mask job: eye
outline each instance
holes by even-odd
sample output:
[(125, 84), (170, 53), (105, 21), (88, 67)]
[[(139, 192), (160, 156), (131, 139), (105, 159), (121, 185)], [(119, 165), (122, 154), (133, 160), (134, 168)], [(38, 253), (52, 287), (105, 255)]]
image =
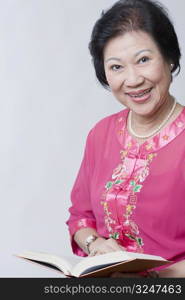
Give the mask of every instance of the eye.
[(148, 61), (149, 61), (149, 57), (145, 56), (138, 60), (139, 63), (144, 63)]
[(111, 70), (116, 71), (120, 70), (121, 68), (121, 66), (119, 65), (112, 65), (110, 68)]

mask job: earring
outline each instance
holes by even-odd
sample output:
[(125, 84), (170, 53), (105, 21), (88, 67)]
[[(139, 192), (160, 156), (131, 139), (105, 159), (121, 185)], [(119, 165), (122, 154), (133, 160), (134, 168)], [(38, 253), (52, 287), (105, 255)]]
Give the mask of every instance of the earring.
[(171, 70), (174, 68), (174, 64), (172, 63), (170, 64)]

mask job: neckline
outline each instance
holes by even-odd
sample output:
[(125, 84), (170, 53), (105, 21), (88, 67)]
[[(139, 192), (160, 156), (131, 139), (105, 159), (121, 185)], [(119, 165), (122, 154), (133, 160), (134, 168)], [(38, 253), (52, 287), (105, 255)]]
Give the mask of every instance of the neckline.
[[(121, 114), (123, 118), (122, 117), (121, 119), (119, 114), (117, 133), (118, 139), (122, 146), (128, 150), (132, 152), (132, 151), (141, 152), (153, 152), (165, 146), (185, 129), (185, 105), (183, 108), (173, 121), (172, 121), (165, 126), (157, 133), (152, 137), (151, 137), (146, 140), (141, 144), (139, 143), (137, 139), (132, 136), (129, 132), (127, 128), (127, 121), (129, 110), (128, 108), (124, 110), (123, 110)], [(124, 120), (121, 123), (120, 120)], [(121, 129), (120, 127), (121, 124)]]
[[(166, 118), (160, 123), (158, 127), (154, 128), (156, 129), (152, 131), (151, 129), (150, 134), (146, 135), (137, 135), (132, 128), (132, 120), (131, 122), (132, 116), (132, 110), (129, 110), (127, 116), (127, 129), (133, 137), (134, 138), (137, 140), (139, 140), (139, 145), (141, 141), (141, 143), (143, 143), (148, 140), (148, 139), (153, 137), (159, 132), (166, 126), (175, 120), (178, 115), (180, 114), (183, 109), (183, 107), (179, 105), (179, 107), (178, 108), (178, 104), (175, 98), (173, 98), (174, 100), (172, 108)], [(172, 119), (170, 122), (170, 118)], [(174, 113), (174, 118), (173, 116)]]

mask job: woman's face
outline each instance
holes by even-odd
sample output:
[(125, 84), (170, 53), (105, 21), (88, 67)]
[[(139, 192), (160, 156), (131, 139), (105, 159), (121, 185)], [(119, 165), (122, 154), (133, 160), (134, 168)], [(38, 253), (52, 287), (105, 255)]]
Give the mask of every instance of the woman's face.
[(159, 108), (163, 104), (169, 100), (169, 88), (171, 81), (171, 65), (165, 61), (156, 44), (149, 34), (142, 31), (133, 31), (124, 34), (124, 35), (113, 38), (106, 45), (104, 51), (104, 65), (106, 77), (111, 90), (117, 99), (124, 105), (139, 115), (146, 116), (153, 115)]

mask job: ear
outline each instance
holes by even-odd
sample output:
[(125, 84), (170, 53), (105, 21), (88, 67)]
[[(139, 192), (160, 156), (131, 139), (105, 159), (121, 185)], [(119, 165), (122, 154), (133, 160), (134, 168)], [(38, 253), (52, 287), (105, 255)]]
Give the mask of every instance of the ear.
[(172, 71), (174, 67), (174, 63), (170, 63), (170, 70)]

